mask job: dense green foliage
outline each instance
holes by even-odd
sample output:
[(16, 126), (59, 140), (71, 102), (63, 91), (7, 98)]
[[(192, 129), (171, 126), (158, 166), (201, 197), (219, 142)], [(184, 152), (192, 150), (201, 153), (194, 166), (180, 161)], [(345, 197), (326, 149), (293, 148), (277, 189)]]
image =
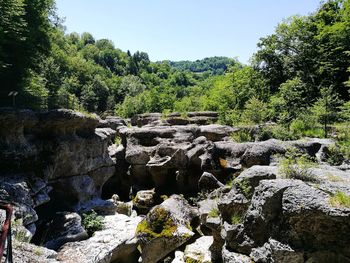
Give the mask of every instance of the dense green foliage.
[(10, 91), (16, 91), (21, 93), (25, 97), (26, 90), (25, 88), (28, 84), (25, 80), (29, 80), (32, 70), (36, 70), (43, 60), (49, 54), (50, 46), (50, 33), (56, 21), (53, 11), (54, 5), (52, 0), (0, 0), (0, 81), (1, 85), (0, 94), (0, 105), (5, 104), (7, 96)]
[[(17, 106), (38, 109), (69, 108), (101, 113), (114, 112), (124, 117), (130, 117), (137, 113), (177, 111), (183, 113), (190, 111), (207, 110), (219, 111), (220, 122), (231, 125), (244, 124), (259, 124), (269, 121), (277, 122), (278, 126), (263, 132), (263, 137), (274, 136), (283, 139), (291, 139), (303, 136), (327, 136), (332, 132), (329, 126), (337, 123), (350, 121), (349, 95), (350, 45), (350, 0), (330, 0), (322, 2), (315, 12), (307, 16), (295, 16), (287, 19), (280, 23), (273, 34), (262, 38), (258, 44), (258, 52), (252, 57), (250, 65), (244, 65), (233, 59), (222, 57), (206, 58), (202, 60), (173, 62), (169, 61), (151, 62), (147, 53), (137, 51), (133, 54), (117, 49), (112, 42), (106, 39), (96, 40), (90, 33), (78, 33), (65, 34), (61, 21), (56, 17), (53, 0), (38, 1), (14, 0), (0, 0), (0, 80), (2, 84), (1, 105), (12, 105), (12, 99), (6, 95), (13, 90), (19, 91)], [(344, 138), (340, 148), (349, 151), (350, 147), (348, 141)], [(343, 138), (350, 137), (345, 132)]]

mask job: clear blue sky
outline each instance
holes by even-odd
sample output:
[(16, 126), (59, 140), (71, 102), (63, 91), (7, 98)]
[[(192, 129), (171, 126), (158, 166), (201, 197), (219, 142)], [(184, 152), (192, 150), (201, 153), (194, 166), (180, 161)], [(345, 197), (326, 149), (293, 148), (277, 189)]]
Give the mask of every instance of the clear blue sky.
[(194, 60), (212, 56), (221, 56), (236, 57), (245, 64), (256, 50), (256, 44), (260, 38), (272, 33), (277, 25), (283, 19), (295, 14), (305, 15), (316, 10), (319, 5), (319, 0), (57, 0), (58, 14), (66, 19), (65, 24), (68, 32), (76, 32), (81, 33), (85, 31), (92, 33), (96, 39), (107, 38), (113, 41), (116, 47), (133, 52), (138, 50), (147, 52), (152, 61), (163, 60)]

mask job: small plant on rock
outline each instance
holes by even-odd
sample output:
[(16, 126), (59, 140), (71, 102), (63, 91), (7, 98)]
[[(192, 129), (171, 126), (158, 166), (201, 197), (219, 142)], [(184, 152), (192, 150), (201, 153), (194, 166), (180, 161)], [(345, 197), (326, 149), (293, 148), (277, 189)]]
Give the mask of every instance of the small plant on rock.
[(345, 194), (344, 192), (338, 191), (330, 198), (330, 200), (329, 201), (332, 206), (337, 207), (341, 207), (350, 208), (350, 195)]
[(120, 145), (121, 143), (121, 138), (118, 136), (116, 136), (114, 142), (115, 145)]
[(163, 119), (163, 120), (168, 118), (171, 112), (171, 110), (169, 109), (164, 109), (162, 113), (161, 119)]
[(291, 179), (298, 179), (303, 181), (314, 182), (318, 182), (318, 180), (314, 174), (309, 169), (318, 165), (313, 161), (311, 157), (298, 151), (297, 149), (291, 148), (286, 153), (284, 158), (280, 160), (279, 165), (279, 172), (284, 178)]
[(215, 218), (219, 217), (219, 210), (217, 208), (213, 208), (209, 211), (208, 216), (209, 217)]
[(252, 192), (252, 187), (250, 186), (248, 181), (246, 180), (237, 180), (237, 179), (233, 181), (234, 185), (240, 190), (241, 190), (244, 195), (244, 196), (249, 197), (251, 196)]
[(92, 210), (88, 212), (83, 214), (82, 217), (82, 224), (83, 228), (87, 231), (88, 235), (91, 236), (97, 231), (102, 230), (103, 226), (103, 217), (98, 215), (94, 210)]
[(241, 214), (237, 213), (234, 213), (231, 217), (231, 225), (232, 223), (234, 225), (239, 224), (243, 222), (243, 218)]

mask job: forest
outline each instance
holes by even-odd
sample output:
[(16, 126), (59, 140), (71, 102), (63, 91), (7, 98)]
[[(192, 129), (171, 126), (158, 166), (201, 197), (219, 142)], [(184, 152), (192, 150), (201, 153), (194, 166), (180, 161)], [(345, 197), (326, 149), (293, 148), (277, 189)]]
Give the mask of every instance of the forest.
[[(350, 121), (349, 81), (350, 69), (350, 0), (330, 0), (321, 2), (318, 9), (306, 16), (293, 16), (281, 21), (272, 35), (262, 36), (257, 44), (258, 50), (251, 58), (249, 64), (242, 64), (237, 59), (222, 57), (215, 57), (194, 61), (161, 61), (151, 62), (147, 53), (139, 51), (133, 52), (120, 50), (109, 39), (96, 39), (89, 32), (66, 34), (63, 20), (57, 16), (54, 0), (0, 0), (0, 78), (1, 88), (0, 105), (39, 110), (65, 108), (100, 114), (114, 113), (123, 117), (131, 117), (137, 113), (158, 112), (164, 113), (177, 112), (185, 114), (190, 111), (218, 111), (221, 123), (231, 125), (247, 125), (273, 122), (278, 124), (272, 130), (266, 131), (266, 135), (286, 139), (308, 136), (328, 137), (336, 127), (344, 137), (349, 137), (346, 124)], [(8, 95), (12, 92), (17, 92), (15, 97)], [(350, 148), (347, 144), (348, 153)]]

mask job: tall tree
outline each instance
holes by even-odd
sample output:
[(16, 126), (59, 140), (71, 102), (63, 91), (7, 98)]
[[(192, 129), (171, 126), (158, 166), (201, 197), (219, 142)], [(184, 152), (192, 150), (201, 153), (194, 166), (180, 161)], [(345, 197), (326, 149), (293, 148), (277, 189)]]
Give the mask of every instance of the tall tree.
[(0, 68), (0, 82), (3, 87), (0, 92), (0, 105), (9, 105), (9, 101), (7, 96), (10, 91), (18, 91), (21, 98), (25, 97), (23, 84), (31, 69), (36, 69), (43, 57), (49, 53), (50, 49), (50, 31), (52, 27), (50, 17), (54, 9), (54, 4), (53, 0), (0, 0)]

